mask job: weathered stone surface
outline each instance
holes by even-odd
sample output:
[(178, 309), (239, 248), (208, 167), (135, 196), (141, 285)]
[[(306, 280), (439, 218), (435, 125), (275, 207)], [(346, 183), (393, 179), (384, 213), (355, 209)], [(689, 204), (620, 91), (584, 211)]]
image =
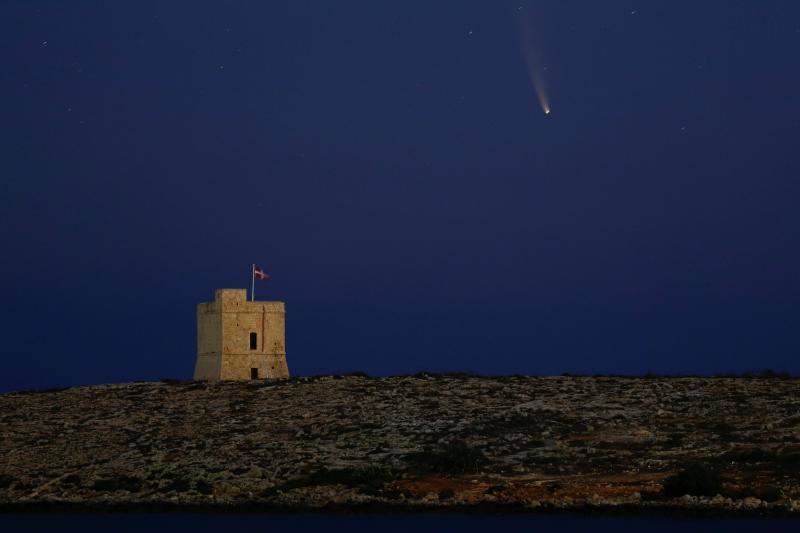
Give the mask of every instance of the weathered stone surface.
[(217, 289), (214, 302), (198, 304), (197, 309), (197, 357), (193, 379), (210, 381), (225, 380), (248, 380), (254, 378), (266, 378), (277, 379), (289, 377), (285, 348), (285, 306), (283, 302), (271, 301), (246, 301), (246, 289)]
[[(800, 380), (725, 378), (679, 378), (657, 379), (555, 377), (551, 378), (444, 376), (419, 376), (385, 378), (345, 377), (297, 378), (283, 382), (155, 383), (92, 386), (45, 392), (23, 392), (0, 395), (0, 504), (8, 508), (34, 503), (158, 505), (162, 503), (304, 509), (330, 506), (387, 505), (448, 509), (487, 504), (529, 509), (642, 508), (712, 509), (721, 512), (798, 512), (800, 497)], [(720, 494), (665, 497), (663, 480), (691, 462), (702, 462), (722, 477)]]

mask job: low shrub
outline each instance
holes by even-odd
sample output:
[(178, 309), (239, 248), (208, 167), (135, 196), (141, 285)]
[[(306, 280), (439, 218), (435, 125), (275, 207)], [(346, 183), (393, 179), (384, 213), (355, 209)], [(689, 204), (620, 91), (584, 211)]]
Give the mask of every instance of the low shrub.
[(178, 477), (169, 481), (169, 483), (165, 486), (160, 488), (158, 492), (187, 492), (192, 488), (191, 483), (188, 479)]
[(96, 480), (92, 485), (92, 489), (99, 492), (107, 492), (121, 490), (131, 492), (140, 492), (142, 485), (142, 479), (124, 475), (114, 477), (106, 478)]
[(501, 484), (496, 484), (491, 486), (484, 491), (484, 494), (493, 495), (499, 494), (501, 492), (507, 488), (506, 484), (504, 483), (499, 483)]
[(64, 391), (69, 389), (71, 387), (53, 387), (51, 388), (31, 389), (27, 389), (14, 392), (13, 394), (26, 395), (37, 394), (52, 393)]
[(79, 475), (73, 473), (68, 475), (62, 479), (61, 483), (65, 485), (72, 485), (77, 486), (81, 485), (81, 479)]
[(774, 451), (766, 450), (759, 448), (748, 448), (746, 449), (737, 449), (731, 450), (722, 455), (722, 459), (729, 462), (746, 463), (771, 462), (776, 460), (777, 456)]
[(398, 473), (387, 467), (371, 465), (363, 467), (339, 469), (331, 469), (323, 468), (312, 473), (304, 478), (289, 481), (281, 486), (269, 489), (265, 495), (270, 496), (278, 490), (285, 491), (291, 490), (295, 488), (328, 485), (342, 485), (349, 488), (356, 488), (364, 494), (375, 494), (381, 491), (386, 483), (397, 479)]
[(418, 473), (459, 474), (464, 474), (470, 472), (477, 472), (480, 467), (487, 464), (487, 459), (481, 451), (460, 441), (444, 444), (441, 448), (434, 450), (425, 450), (407, 455), (406, 460), (412, 470)]
[(456, 495), (455, 494), (454, 490), (450, 488), (446, 488), (441, 490), (438, 494), (438, 498), (441, 500), (447, 500), (452, 498)]
[(755, 490), (755, 496), (760, 499), (767, 502), (772, 503), (781, 500), (783, 497), (782, 491), (779, 487), (771, 485), (767, 485), (759, 488)]
[(715, 374), (713, 377), (718, 378), (729, 378), (766, 379), (775, 379), (786, 380), (795, 379), (795, 376), (786, 371), (776, 371), (772, 369), (763, 369), (756, 371), (747, 371), (739, 373), (732, 372), (720, 373)]
[(795, 466), (800, 465), (800, 452), (793, 452), (783, 451), (782, 453), (778, 454), (776, 459), (779, 464), (786, 466)]
[(720, 493), (722, 488), (722, 483), (721, 478), (717, 472), (705, 464), (699, 463), (694, 463), (678, 473), (665, 479), (663, 485), (664, 495), (668, 497), (679, 497), (684, 495), (703, 496), (708, 496), (712, 497)]
[(367, 373), (363, 371), (350, 371), (352, 372), (343, 373), (342, 376), (349, 377), (353, 377), (370, 378), (371, 376)]
[(431, 371), (421, 371), (411, 375), (411, 377), (419, 379), (442, 379), (446, 378), (457, 379), (484, 378), (496, 378), (500, 376), (487, 376), (471, 372), (465, 371), (434, 372)]
[(201, 494), (208, 495), (213, 493), (213, 486), (209, 483), (202, 479), (196, 481), (194, 485), (195, 485), (195, 490)]
[(773, 379), (780, 379), (787, 380), (792, 378), (791, 373), (784, 371), (776, 371), (772, 369), (761, 369), (763, 370), (746, 372), (742, 376), (748, 378)]

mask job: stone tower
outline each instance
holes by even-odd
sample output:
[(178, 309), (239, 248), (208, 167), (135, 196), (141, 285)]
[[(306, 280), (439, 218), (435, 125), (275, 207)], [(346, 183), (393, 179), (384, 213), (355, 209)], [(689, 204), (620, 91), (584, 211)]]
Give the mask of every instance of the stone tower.
[(283, 302), (271, 301), (247, 301), (247, 289), (217, 289), (214, 302), (197, 304), (197, 357), (194, 375), (194, 380), (242, 380), (272, 378), (277, 379), (289, 377), (285, 351), (285, 310)]

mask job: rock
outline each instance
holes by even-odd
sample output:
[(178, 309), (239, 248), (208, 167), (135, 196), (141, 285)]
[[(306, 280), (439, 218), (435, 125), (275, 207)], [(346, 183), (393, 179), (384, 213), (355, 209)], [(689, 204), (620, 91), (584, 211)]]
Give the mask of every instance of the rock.
[(765, 502), (757, 498), (751, 497), (747, 497), (742, 500), (742, 505), (747, 509), (755, 509), (759, 508), (763, 506)]
[(432, 503), (437, 502), (439, 501), (439, 497), (437, 493), (433, 492), (428, 492), (422, 499), (423, 502), (428, 503)]
[(711, 499), (710, 503), (715, 506), (719, 506), (724, 505), (728, 503), (726, 498), (719, 494), (718, 494), (713, 498)]
[[(147, 507), (160, 503), (277, 506), (300, 509), (381, 502), (404, 505), (468, 506), (487, 502), (536, 507), (544, 504), (572, 510), (587, 505), (656, 507), (663, 505), (765, 512), (774, 508), (800, 512), (800, 504), (784, 496), (800, 494), (800, 480), (780, 474), (793, 459), (799, 434), (796, 426), (785, 422), (796, 418), (797, 405), (784, 399), (800, 397), (799, 380), (573, 378), (485, 378), (428, 374), (425, 378), (407, 377), (372, 379), (357, 377), (306, 378), (260, 386), (237, 383), (144, 383), (86, 387), (49, 392), (1, 394), (0, 403), (4, 439), (0, 440), (0, 505), (62, 501)], [(725, 484), (750, 488), (750, 499), (690, 496), (666, 499), (661, 491), (665, 478), (697, 460), (720, 466)], [(732, 439), (738, 448), (763, 452), (728, 455)], [(71, 472), (79, 474), (80, 483), (66, 482)], [(446, 453), (448, 449), (462, 450), (469, 458)], [(755, 474), (758, 486), (748, 486)]]
[(249, 471), (247, 471), (245, 475), (250, 478), (260, 478), (264, 477), (264, 470), (261, 468), (257, 466), (253, 466)]

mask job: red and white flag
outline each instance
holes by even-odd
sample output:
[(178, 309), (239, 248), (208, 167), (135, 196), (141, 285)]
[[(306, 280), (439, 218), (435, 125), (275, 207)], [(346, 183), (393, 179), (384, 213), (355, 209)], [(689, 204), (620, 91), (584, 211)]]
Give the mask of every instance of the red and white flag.
[(263, 280), (267, 280), (271, 278), (270, 277), (261, 267), (255, 266), (254, 265), (253, 274), (255, 279)]

